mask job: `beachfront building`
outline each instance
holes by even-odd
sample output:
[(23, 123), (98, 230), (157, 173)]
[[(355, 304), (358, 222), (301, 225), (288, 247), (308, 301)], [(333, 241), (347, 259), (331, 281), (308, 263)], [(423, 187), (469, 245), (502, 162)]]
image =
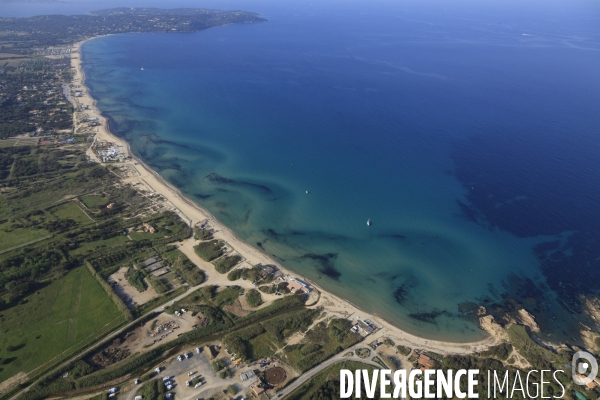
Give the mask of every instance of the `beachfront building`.
[(356, 324), (358, 328), (358, 329), (357, 333), (364, 337), (370, 334), (374, 331), (374, 328), (365, 322), (361, 320), (358, 320)]
[(308, 284), (296, 278), (292, 278), (288, 283), (287, 288), (293, 293), (300, 291), (305, 293), (309, 293), (310, 291)]
[(425, 354), (421, 353), (418, 358), (417, 361), (418, 364), (424, 367), (429, 369), (434, 367), (434, 360), (430, 357)]
[(255, 266), (260, 270), (260, 274), (263, 279), (270, 277), (275, 280), (278, 276), (282, 275), (277, 267), (277, 266), (270, 264), (264, 265), (259, 263)]

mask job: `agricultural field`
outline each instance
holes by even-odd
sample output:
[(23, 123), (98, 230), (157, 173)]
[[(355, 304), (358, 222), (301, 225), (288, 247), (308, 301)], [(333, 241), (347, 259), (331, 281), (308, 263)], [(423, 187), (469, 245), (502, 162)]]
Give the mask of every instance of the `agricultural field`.
[(29, 372), (45, 364), (51, 364), (53, 359), (61, 358), (83, 347), (98, 337), (125, 322), (125, 318), (88, 270), (80, 267), (68, 273), (64, 278), (55, 281), (26, 297), (17, 305), (0, 312), (0, 381), (3, 381), (19, 372)]

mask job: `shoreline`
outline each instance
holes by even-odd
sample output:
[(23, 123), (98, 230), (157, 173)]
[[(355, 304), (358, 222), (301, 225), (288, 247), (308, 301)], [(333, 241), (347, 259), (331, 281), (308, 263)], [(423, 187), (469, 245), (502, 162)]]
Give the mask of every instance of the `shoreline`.
[[(223, 224), (208, 211), (193, 201), (184, 196), (182, 192), (167, 181), (131, 152), (129, 143), (110, 132), (108, 120), (96, 106), (96, 100), (90, 95), (89, 90), (85, 85), (85, 75), (82, 68), (81, 47), (86, 41), (95, 39), (96, 37), (77, 42), (73, 47), (71, 54), (71, 64), (76, 70), (72, 83), (81, 85), (82, 96), (73, 99), (76, 103), (90, 107), (86, 113), (98, 118), (99, 124), (92, 144), (98, 141), (112, 142), (120, 148), (123, 153), (131, 157), (131, 161), (120, 163), (134, 169), (138, 176), (122, 178), (125, 183), (145, 185), (155, 193), (165, 198), (185, 221), (192, 226), (199, 221), (209, 219), (216, 231), (214, 238), (224, 240), (230, 248), (241, 255), (245, 260), (242, 264), (248, 263), (254, 265), (259, 263), (276, 265), (284, 275), (291, 277), (300, 277), (265, 253), (243, 241), (229, 228)], [(312, 307), (323, 307), (328, 314), (344, 318), (361, 314), (361, 320), (369, 319), (382, 328), (367, 337), (366, 342), (387, 338), (391, 338), (398, 345), (405, 345), (415, 349), (429, 350), (442, 354), (467, 354), (482, 351), (500, 342), (501, 338), (487, 330), (490, 336), (480, 341), (461, 343), (423, 338), (407, 332), (376, 315), (365, 311), (348, 301), (323, 289), (313, 282), (308, 281), (313, 290), (321, 293), (316, 302), (309, 301)], [(179, 248), (185, 254), (206, 273), (208, 284), (230, 284), (225, 275), (217, 274), (212, 265), (199, 259), (193, 251), (194, 239), (187, 239)], [(98, 157), (93, 153), (91, 145), (86, 154), (100, 163)], [(270, 297), (261, 293), (268, 301), (276, 296)], [(76, 129), (78, 124), (74, 120)]]

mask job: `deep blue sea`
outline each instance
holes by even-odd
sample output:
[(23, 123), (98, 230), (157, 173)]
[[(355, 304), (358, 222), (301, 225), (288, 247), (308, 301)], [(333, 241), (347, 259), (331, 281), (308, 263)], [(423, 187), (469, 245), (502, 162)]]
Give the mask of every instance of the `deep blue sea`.
[[(82, 54), (87, 81), (100, 108), (110, 118), (112, 131), (130, 141), (134, 153), (245, 239), (302, 276), (421, 336), (467, 341), (484, 337), (471, 310), (481, 304), (498, 317), (523, 307), (536, 315), (545, 339), (558, 341), (573, 337), (579, 321), (586, 322), (579, 294), (598, 295), (600, 276), (600, 127), (600, 5), (591, 1), (518, 2), (432, 1), (248, 1), (168, 2), (169, 7), (192, 6), (259, 11), (269, 22), (216, 28), (192, 34), (135, 34), (104, 37), (85, 43)], [(111, 1), (42, 6), (44, 12), (74, 13), (115, 6)], [(27, 6), (1, 6), (2, 15), (32, 15)], [(130, 3), (166, 6), (164, 1)]]

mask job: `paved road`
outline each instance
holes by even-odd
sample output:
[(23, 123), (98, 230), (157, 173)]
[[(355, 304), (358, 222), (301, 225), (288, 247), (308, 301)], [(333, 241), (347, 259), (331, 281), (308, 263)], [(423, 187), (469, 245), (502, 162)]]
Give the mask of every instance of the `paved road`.
[(350, 357), (344, 357), (344, 355), (351, 351), (354, 351), (358, 348), (363, 348), (367, 347), (364, 342), (361, 342), (343, 351), (337, 355), (329, 359), (303, 374), (295, 381), (277, 394), (276, 393), (275, 398), (283, 398), (291, 393), (296, 389), (327, 368), (337, 363), (345, 361), (355, 361), (371, 365), (381, 369), (381, 366), (370, 360), (376, 355), (372, 352), (368, 359), (362, 359), (354, 355)]

